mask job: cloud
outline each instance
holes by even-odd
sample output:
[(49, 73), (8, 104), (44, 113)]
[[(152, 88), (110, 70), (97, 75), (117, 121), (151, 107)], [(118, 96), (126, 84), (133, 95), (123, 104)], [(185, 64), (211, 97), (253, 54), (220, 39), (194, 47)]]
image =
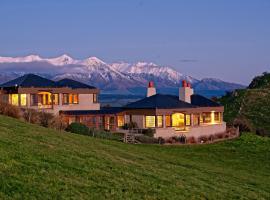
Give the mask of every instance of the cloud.
[(198, 60), (194, 59), (182, 59), (178, 61), (182, 62), (198, 62)]

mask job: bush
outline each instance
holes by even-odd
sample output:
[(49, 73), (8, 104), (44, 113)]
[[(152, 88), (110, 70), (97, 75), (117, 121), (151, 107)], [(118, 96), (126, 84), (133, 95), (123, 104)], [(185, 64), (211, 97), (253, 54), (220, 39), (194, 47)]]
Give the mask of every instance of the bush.
[(44, 127), (52, 127), (52, 124), (54, 119), (54, 115), (50, 113), (44, 112), (39, 112), (39, 124)]
[(239, 127), (239, 131), (242, 132), (250, 132), (252, 129), (252, 127), (250, 123), (246, 118), (242, 117), (238, 118), (236, 118), (233, 123), (233, 124), (236, 128), (237, 126)]
[(147, 135), (145, 136), (153, 137), (155, 133), (155, 130), (150, 128), (146, 129), (144, 129), (142, 130), (142, 134)]
[(161, 137), (158, 138), (158, 143), (161, 144), (165, 144), (165, 139)]
[(133, 129), (138, 127), (136, 122), (128, 122), (130, 123), (125, 123), (123, 127), (121, 127), (125, 130), (128, 130)]
[(193, 144), (197, 143), (195, 138), (192, 136), (193, 137), (188, 137), (187, 140), (188, 145), (189, 144)]
[(265, 137), (270, 137), (270, 132), (265, 130), (266, 129), (260, 128), (259, 127), (256, 131), (256, 135), (257, 135)]
[(31, 123), (38, 124), (39, 122), (39, 114), (36, 110), (32, 109), (23, 109), (22, 112), (22, 116), (25, 121)]
[(156, 138), (151, 137), (144, 135), (137, 135), (136, 137), (135, 135), (135, 140), (136, 140), (142, 143), (149, 144), (158, 144), (159, 142), (160, 141)]
[(75, 122), (71, 123), (71, 124), (67, 126), (66, 131), (78, 134), (85, 135), (90, 135), (89, 128), (83, 124)]
[(122, 134), (118, 133), (114, 133), (102, 131), (93, 131), (92, 134), (93, 137), (99, 138), (112, 140), (121, 141), (123, 140), (123, 134), (121, 133)]
[(198, 139), (199, 142), (202, 143), (206, 143), (208, 141), (208, 137), (206, 136), (200, 136)]
[(63, 117), (59, 116), (55, 116), (52, 121), (51, 126), (53, 128), (57, 130), (60, 130), (61, 131), (66, 129), (67, 128), (67, 124), (64, 120)]
[(0, 102), (0, 114), (3, 115), (11, 117), (18, 119), (20, 118), (20, 109), (17, 107), (6, 103)]

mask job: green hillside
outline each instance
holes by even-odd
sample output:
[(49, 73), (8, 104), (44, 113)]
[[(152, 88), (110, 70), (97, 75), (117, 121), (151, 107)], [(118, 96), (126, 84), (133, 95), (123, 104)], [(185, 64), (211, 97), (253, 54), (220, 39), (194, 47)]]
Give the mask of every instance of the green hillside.
[(130, 145), (114, 141), (98, 139), (85, 136), (62, 132), (58, 132), (35, 125), (27, 124), (11, 118), (0, 116), (0, 199), (143, 199), (230, 199), (234, 198), (253, 199), (270, 199), (270, 139), (250, 134), (246, 134), (235, 140), (209, 145), (187, 146)]
[(261, 129), (265, 130), (270, 133), (270, 73), (264, 73), (263, 75), (255, 77), (247, 89), (237, 90), (231, 94), (226, 95), (220, 99), (220, 104), (224, 105), (225, 111), (224, 116), (224, 120), (232, 123), (235, 119), (239, 119), (248, 126), (249, 126), (252, 131), (256, 131), (257, 129)]

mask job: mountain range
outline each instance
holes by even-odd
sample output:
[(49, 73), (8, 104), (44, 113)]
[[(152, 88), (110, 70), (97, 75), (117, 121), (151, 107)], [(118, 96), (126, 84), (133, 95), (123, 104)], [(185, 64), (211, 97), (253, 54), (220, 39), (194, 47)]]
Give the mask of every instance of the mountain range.
[(191, 76), (185, 75), (169, 67), (156, 65), (158, 64), (144, 62), (130, 63), (123, 62), (107, 63), (96, 57), (92, 57), (82, 60), (77, 60), (65, 54), (55, 58), (43, 58), (37, 55), (31, 55), (23, 57), (0, 57), (0, 83), (4, 82), (22, 75), (26, 73), (35, 73), (51, 79), (58, 80), (64, 78), (69, 78), (83, 82), (101, 88), (106, 93), (120, 93), (139, 94), (143, 92), (147, 84), (147, 82), (151, 80), (155, 82), (158, 88), (163, 91), (175, 91), (175, 89), (179, 87), (180, 81), (185, 79), (191, 83), (195, 90), (203, 90), (230, 91), (241, 88), (244, 88), (245, 86), (212, 78), (197, 79)]

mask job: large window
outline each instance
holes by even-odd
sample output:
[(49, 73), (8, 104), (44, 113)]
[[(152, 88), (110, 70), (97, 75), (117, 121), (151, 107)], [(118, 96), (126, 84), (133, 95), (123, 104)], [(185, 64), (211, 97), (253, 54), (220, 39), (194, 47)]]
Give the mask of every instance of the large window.
[(187, 126), (191, 126), (191, 115), (187, 114), (186, 116), (185, 114), (185, 125)]
[(146, 125), (145, 123), (146, 127), (147, 128), (155, 128), (156, 117), (154, 116), (147, 116), (145, 117)]
[(199, 125), (200, 121), (200, 115), (198, 114), (193, 114), (193, 124), (194, 126)]
[(219, 112), (215, 112), (214, 115), (214, 122), (216, 123), (220, 123), (221, 121), (221, 113)]
[(120, 115), (122, 116), (117, 116), (117, 126), (120, 127), (124, 126), (124, 116)]
[(166, 115), (165, 119), (166, 123), (166, 127), (171, 127), (171, 116), (170, 115)]
[(78, 104), (79, 102), (79, 98), (78, 94), (68, 94), (64, 93), (63, 96), (62, 100), (63, 104)]
[(185, 115), (181, 113), (176, 113), (172, 114), (172, 126), (175, 127), (184, 127), (185, 125)]
[(20, 94), (20, 105), (22, 106), (26, 106), (27, 104), (27, 95), (25, 94)]
[(17, 94), (11, 94), (11, 104), (17, 106), (19, 105), (19, 95)]
[(203, 113), (202, 116), (202, 123), (211, 123), (211, 112), (206, 112), (208, 113)]
[(163, 127), (163, 116), (157, 116), (157, 127), (159, 128)]

